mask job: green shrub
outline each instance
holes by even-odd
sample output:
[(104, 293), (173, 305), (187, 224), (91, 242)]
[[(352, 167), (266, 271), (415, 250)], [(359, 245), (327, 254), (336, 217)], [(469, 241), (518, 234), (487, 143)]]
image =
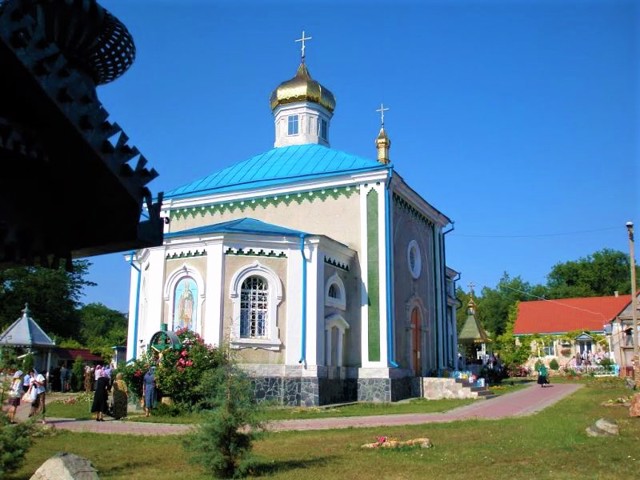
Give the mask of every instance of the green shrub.
[(555, 358), (553, 358), (549, 363), (549, 367), (551, 370), (558, 371), (559, 369), (559, 364)]
[(34, 426), (32, 422), (24, 422), (11, 424), (8, 417), (5, 413), (0, 413), (0, 479), (5, 477), (6, 474), (17, 470), (23, 463), (27, 452), (32, 445), (32, 435), (34, 430)]
[(251, 452), (253, 442), (262, 431), (262, 407), (256, 402), (251, 381), (244, 373), (232, 364), (228, 364), (204, 373), (201, 385), (208, 394), (207, 401), (214, 407), (204, 415), (204, 420), (198, 424), (195, 431), (185, 438), (184, 446), (194, 461), (199, 464), (210, 474), (217, 478), (238, 478), (248, 474), (253, 464)]
[(538, 359), (535, 363), (534, 369), (537, 373), (538, 372), (540, 368), (543, 364), (543, 363), (541, 359)]
[(72, 365), (71, 372), (71, 389), (76, 392), (84, 390), (84, 372), (85, 366), (81, 356), (77, 356)]

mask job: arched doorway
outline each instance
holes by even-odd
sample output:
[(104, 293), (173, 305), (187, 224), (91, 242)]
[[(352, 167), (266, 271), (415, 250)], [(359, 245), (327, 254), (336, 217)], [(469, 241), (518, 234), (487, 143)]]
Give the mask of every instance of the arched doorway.
[(412, 368), (415, 376), (421, 376), (422, 372), (421, 363), (421, 325), (419, 309), (415, 306), (411, 313), (411, 330), (412, 334), (411, 345), (411, 356)]

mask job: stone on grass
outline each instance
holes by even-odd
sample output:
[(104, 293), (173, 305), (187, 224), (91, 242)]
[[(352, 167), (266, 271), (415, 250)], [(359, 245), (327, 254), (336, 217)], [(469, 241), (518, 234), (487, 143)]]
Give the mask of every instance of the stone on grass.
[(64, 452), (60, 452), (47, 460), (38, 468), (30, 480), (99, 480), (98, 473), (89, 460), (74, 454)]
[(615, 436), (619, 435), (619, 428), (614, 420), (603, 418), (599, 418), (594, 424), (586, 428), (587, 435), (592, 437), (611, 436)]

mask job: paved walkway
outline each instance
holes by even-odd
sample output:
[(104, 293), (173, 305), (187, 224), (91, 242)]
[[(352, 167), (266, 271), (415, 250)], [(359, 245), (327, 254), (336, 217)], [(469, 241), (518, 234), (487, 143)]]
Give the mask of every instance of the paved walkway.
[[(582, 386), (578, 384), (553, 384), (543, 388), (533, 384), (523, 389), (489, 399), (476, 401), (471, 404), (442, 413), (406, 414), (379, 416), (325, 418), (319, 419), (274, 421), (268, 424), (268, 431), (296, 430), (312, 430), (403, 425), (449, 422), (474, 419), (496, 419), (530, 415), (536, 413), (573, 393)], [(57, 428), (78, 432), (87, 432), (111, 434), (156, 435), (182, 434), (189, 431), (192, 425), (151, 423), (114, 420), (108, 417), (105, 421), (46, 418), (47, 423), (53, 425)], [(18, 410), (20, 419), (26, 417), (29, 409), (22, 405)]]

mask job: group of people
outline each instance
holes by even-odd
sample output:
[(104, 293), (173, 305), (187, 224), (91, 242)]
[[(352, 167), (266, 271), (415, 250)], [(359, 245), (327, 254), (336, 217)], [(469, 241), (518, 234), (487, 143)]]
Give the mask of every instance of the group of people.
[(9, 405), (8, 416), (10, 423), (15, 423), (15, 418), (18, 408), (22, 402), (26, 402), (30, 404), (30, 408), (29, 417), (36, 417), (41, 414), (43, 423), (45, 423), (46, 389), (46, 380), (44, 375), (32, 369), (28, 373), (23, 376), (23, 372), (19, 370), (14, 372), (9, 390), (9, 398), (8, 403)]
[[(127, 416), (128, 396), (128, 387), (123, 378), (123, 374), (119, 372), (112, 378), (111, 367), (99, 365), (94, 368), (85, 368), (85, 388), (90, 384), (93, 391), (93, 399), (90, 412), (95, 415), (95, 421), (103, 421), (106, 414), (116, 419), (120, 419)], [(32, 369), (26, 374), (19, 370), (14, 372), (9, 390), (8, 411), (8, 417), (11, 423), (15, 423), (15, 419), (18, 407), (27, 401), (30, 405), (29, 417), (36, 417), (41, 414), (44, 423), (45, 410), (46, 380), (43, 374)], [(149, 417), (156, 402), (155, 366), (151, 366), (143, 378), (143, 396), (145, 417)], [(91, 372), (91, 382), (87, 381), (87, 372)]]
[[(112, 382), (111, 369), (109, 366), (104, 367), (97, 365), (94, 371), (95, 387), (93, 400), (90, 413), (95, 414), (95, 421), (104, 421), (104, 416), (108, 414), (112, 416), (116, 419), (121, 419), (127, 415), (128, 393), (128, 388), (121, 372), (117, 374)], [(110, 392), (112, 397), (112, 403), (110, 409), (109, 402)]]

